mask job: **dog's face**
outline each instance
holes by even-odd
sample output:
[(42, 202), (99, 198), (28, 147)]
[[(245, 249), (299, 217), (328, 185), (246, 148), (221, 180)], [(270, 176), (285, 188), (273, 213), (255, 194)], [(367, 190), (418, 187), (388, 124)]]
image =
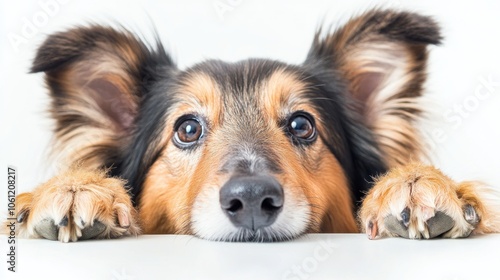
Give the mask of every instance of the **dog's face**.
[(371, 178), (418, 153), (418, 145), (412, 123), (419, 111), (414, 99), (419, 96), (425, 75), (426, 44), (440, 42), (436, 24), (428, 18), (412, 14), (387, 11), (372, 11), (352, 20), (342, 28), (322, 39), (317, 35), (306, 61), (301, 65), (294, 66), (267, 60), (248, 60), (236, 63), (207, 61), (182, 71), (177, 69), (160, 44), (155, 52), (129, 33), (98, 26), (79, 28), (50, 36), (40, 49), (32, 71), (45, 71), (53, 99), (52, 113), (57, 121), (58, 150), (74, 161), (83, 161), (89, 167), (110, 167), (112, 174), (128, 179), (140, 213), (141, 223), (146, 233), (177, 233), (194, 234), (205, 239), (243, 241), (270, 241), (290, 239), (307, 232), (353, 232), (357, 230), (354, 214), (354, 204), (370, 186)]
[[(333, 126), (328, 120), (340, 115), (336, 109), (335, 101), (320, 92), (319, 81), (307, 74), (304, 69), (270, 61), (253, 60), (232, 64), (214, 61), (208, 61), (179, 74), (170, 92), (172, 101), (164, 119), (165, 127), (162, 132), (162, 152), (151, 168), (144, 184), (140, 205), (145, 210), (151, 207), (166, 214), (168, 221), (153, 227), (169, 231), (169, 227), (181, 228), (209, 239), (253, 239), (266, 240), (291, 238), (307, 231), (318, 231), (326, 209), (333, 209), (345, 213), (346, 219), (337, 223), (353, 231), (357, 229), (352, 221), (349, 184), (339, 161), (334, 154), (338, 149), (330, 150), (329, 146), (340, 147), (342, 143), (336, 140), (343, 134), (342, 126)], [(147, 210), (143, 215), (146, 220), (155, 220), (156, 212)], [(158, 200), (158, 193), (164, 193), (166, 200)], [(322, 107), (320, 103), (333, 103)], [(330, 108), (334, 112), (327, 112), (324, 108)]]

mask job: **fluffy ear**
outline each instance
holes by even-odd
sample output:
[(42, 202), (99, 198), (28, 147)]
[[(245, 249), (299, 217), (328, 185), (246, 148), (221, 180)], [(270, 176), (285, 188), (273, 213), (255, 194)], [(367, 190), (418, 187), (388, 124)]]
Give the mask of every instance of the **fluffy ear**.
[(55, 150), (67, 160), (85, 162), (86, 166), (102, 167), (117, 163), (121, 149), (131, 137), (139, 109), (139, 104), (148, 92), (148, 86), (154, 83), (162, 69), (174, 67), (170, 57), (165, 52), (159, 42), (157, 48), (153, 50), (128, 31), (94, 25), (87, 27), (79, 27), (49, 36), (39, 48), (32, 66), (31, 72), (45, 72), (46, 80), (52, 99), (51, 113), (56, 122), (55, 130), (57, 142)]
[(414, 123), (421, 110), (418, 101), (426, 75), (427, 45), (440, 43), (441, 38), (438, 26), (431, 18), (412, 13), (387, 10), (372, 10), (352, 19), (332, 34), (323, 38), (318, 31), (305, 63), (323, 64), (347, 82), (348, 95), (356, 102), (355, 108), (361, 115), (367, 127), (372, 130), (383, 154), (386, 164), (390, 167), (404, 163), (409, 159), (421, 157), (422, 149)]

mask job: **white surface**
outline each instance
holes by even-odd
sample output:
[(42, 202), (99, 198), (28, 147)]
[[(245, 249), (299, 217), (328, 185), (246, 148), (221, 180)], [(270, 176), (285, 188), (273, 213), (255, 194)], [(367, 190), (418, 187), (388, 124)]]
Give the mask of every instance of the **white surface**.
[[(18, 256), (19, 264), (17, 273), (7, 272), (5, 262), (1, 265), (0, 279), (115, 279), (119, 280), (132, 279), (228, 279), (232, 280), (249, 279), (263, 280), (270, 279), (439, 279), (447, 280), (470, 279), (499, 279), (500, 249), (500, 235), (489, 235), (457, 240), (444, 239), (419, 241), (396, 238), (371, 241), (361, 234), (328, 235), (313, 234), (291, 242), (275, 243), (222, 243), (205, 241), (190, 236), (170, 235), (157, 236), (151, 235), (115, 240), (64, 243), (44, 240), (19, 240)], [(0, 241), (3, 256), (6, 242), (5, 236), (1, 236)]]

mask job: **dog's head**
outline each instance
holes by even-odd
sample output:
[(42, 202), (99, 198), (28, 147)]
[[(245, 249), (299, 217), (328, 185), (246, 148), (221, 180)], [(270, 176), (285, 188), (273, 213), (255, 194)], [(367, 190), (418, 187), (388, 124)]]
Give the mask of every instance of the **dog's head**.
[(155, 48), (147, 46), (131, 33), (100, 26), (81, 27), (50, 36), (39, 49), (32, 70), (45, 72), (53, 100), (51, 111), (56, 121), (57, 151), (73, 161), (84, 162), (88, 168), (110, 167), (112, 174), (127, 179), (139, 210), (143, 228), (146, 233), (186, 233), (213, 240), (266, 241), (289, 239), (306, 232), (352, 232), (357, 230), (354, 214), (355, 205), (370, 186), (372, 177), (419, 154), (420, 148), (413, 122), (420, 111), (416, 98), (420, 96), (424, 79), (428, 44), (439, 44), (440, 36), (436, 24), (429, 18), (410, 13), (374, 10), (351, 20), (344, 27), (324, 36), (318, 31), (305, 62), (300, 65), (289, 65), (276, 61), (252, 59), (234, 63), (209, 60), (185, 70), (178, 69), (159, 42)]

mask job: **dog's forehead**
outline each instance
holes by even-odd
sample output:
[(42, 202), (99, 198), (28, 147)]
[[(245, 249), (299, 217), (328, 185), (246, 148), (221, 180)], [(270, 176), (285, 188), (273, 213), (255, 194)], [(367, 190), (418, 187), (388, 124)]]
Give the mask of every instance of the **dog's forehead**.
[(182, 73), (176, 96), (186, 110), (190, 110), (205, 112), (208, 117), (224, 119), (238, 117), (242, 119), (253, 116), (258, 116), (276, 119), (289, 112), (297, 110), (304, 110), (311, 105), (307, 95), (308, 84), (305, 80), (305, 75), (298, 67), (290, 66), (280, 62), (267, 60), (246, 60), (235, 63), (227, 63), (219, 61), (208, 61), (197, 65)]

